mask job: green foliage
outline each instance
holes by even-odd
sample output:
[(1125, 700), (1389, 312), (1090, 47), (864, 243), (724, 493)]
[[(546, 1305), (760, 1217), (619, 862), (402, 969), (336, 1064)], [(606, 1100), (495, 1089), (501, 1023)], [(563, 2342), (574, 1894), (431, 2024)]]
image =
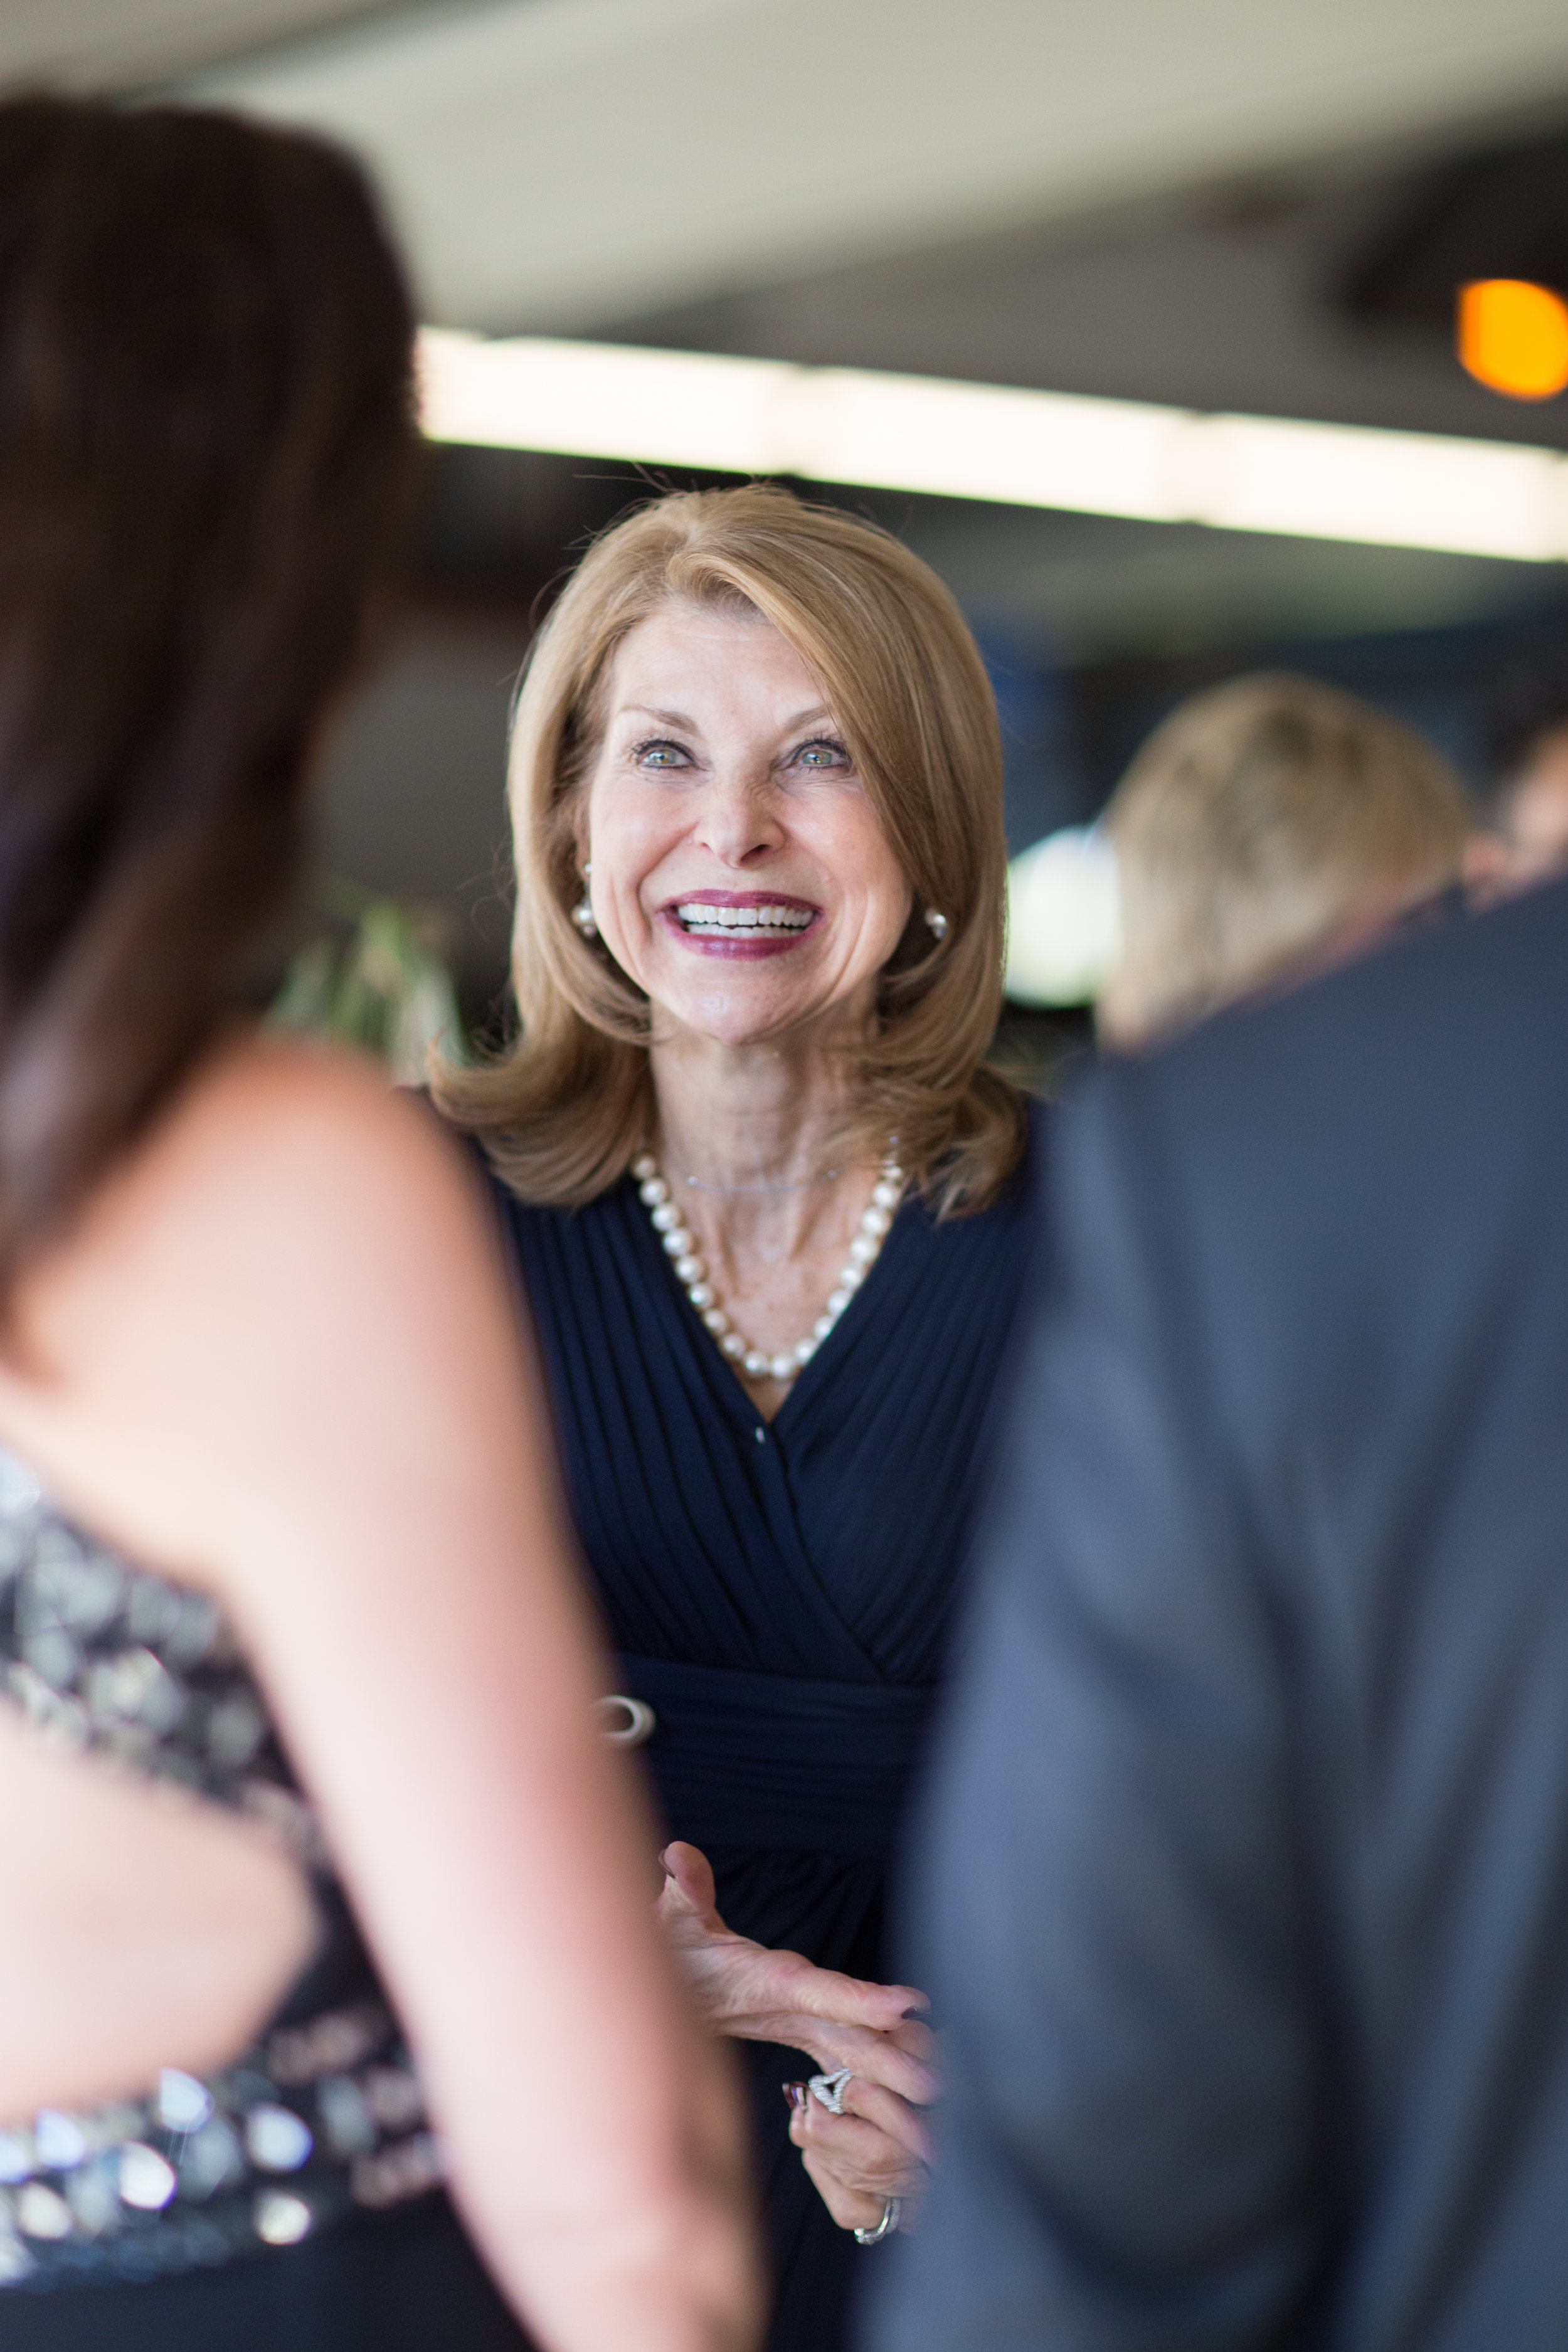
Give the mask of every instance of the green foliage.
[(343, 884), (327, 884), (321, 894), (327, 911), (340, 917), (334, 927), (310, 939), (294, 954), (268, 1015), (269, 1025), (290, 1032), (326, 1037), (365, 1051), (384, 1062), (397, 1083), (424, 1084), (428, 1049), (439, 1043), (447, 1055), (460, 1055), (464, 1034), (450, 973), (437, 944), (437, 925), (429, 911), (399, 900), (367, 896)]

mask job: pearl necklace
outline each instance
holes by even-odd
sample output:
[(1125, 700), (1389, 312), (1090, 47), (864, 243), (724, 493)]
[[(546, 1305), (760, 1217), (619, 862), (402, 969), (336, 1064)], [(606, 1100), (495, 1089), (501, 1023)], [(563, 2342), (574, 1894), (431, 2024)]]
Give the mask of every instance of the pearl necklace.
[(772, 1355), (751, 1345), (733, 1327), (707, 1276), (706, 1267), (653, 1152), (646, 1150), (632, 1160), (631, 1171), (662, 1244), (690, 1302), (723, 1354), (748, 1381), (792, 1381), (830, 1334), (879, 1255), (903, 1192), (903, 1171), (890, 1155), (880, 1166), (879, 1180), (836, 1286), (808, 1338), (786, 1351)]

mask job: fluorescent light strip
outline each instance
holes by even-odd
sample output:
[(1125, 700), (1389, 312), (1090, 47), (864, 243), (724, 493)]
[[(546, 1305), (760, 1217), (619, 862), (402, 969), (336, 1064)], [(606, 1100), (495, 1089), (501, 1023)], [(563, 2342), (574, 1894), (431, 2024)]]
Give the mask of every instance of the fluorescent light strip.
[(1429, 435), (1191, 411), (1140, 403), (731, 357), (526, 338), (494, 340), (429, 328), (421, 336), (423, 426), (435, 440), (837, 483), (1153, 520), (1536, 562), (1568, 560), (1568, 459), (1550, 449)]

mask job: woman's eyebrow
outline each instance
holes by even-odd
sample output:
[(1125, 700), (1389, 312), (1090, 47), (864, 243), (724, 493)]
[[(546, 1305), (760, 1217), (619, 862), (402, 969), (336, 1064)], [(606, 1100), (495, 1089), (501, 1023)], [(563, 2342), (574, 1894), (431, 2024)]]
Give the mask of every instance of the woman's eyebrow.
[(633, 703), (622, 707), (624, 713), (637, 713), (653, 719), (663, 724), (683, 729), (693, 733), (700, 732), (695, 720), (683, 712)]
[[(622, 706), (621, 715), (639, 714), (653, 719), (662, 724), (682, 729), (693, 733), (701, 732), (699, 725), (689, 715), (680, 711), (652, 706), (633, 703)], [(831, 723), (832, 714), (826, 706), (818, 705), (795, 714), (784, 721), (779, 730), (781, 734), (789, 734), (803, 727), (826, 721)]]

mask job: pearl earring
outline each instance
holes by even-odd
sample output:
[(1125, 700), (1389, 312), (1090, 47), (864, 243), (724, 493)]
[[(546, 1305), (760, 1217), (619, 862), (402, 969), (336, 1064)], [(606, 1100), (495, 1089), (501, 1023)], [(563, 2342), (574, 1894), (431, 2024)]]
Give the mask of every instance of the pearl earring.
[[(585, 888), (583, 898), (572, 911), (572, 919), (585, 940), (598, 937), (598, 928), (589, 895)], [(583, 871), (584, 883), (591, 877), (592, 866), (591, 862), (584, 865)]]
[(945, 937), (950, 927), (945, 914), (933, 908), (928, 908), (924, 913), (924, 919), (939, 944)]

